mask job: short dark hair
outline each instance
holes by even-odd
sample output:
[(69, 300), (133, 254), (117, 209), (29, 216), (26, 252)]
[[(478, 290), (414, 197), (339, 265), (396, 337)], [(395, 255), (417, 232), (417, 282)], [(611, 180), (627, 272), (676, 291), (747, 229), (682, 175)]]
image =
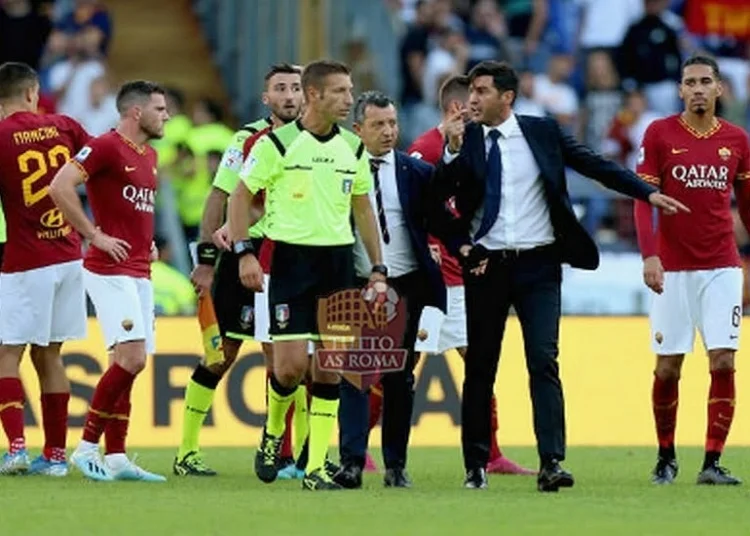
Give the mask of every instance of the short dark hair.
[(484, 76), (491, 76), (493, 80), (493, 85), (499, 92), (514, 91), (514, 100), (518, 92), (519, 78), (517, 73), (513, 67), (507, 62), (493, 61), (482, 61), (471, 70), (468, 75), (469, 82), (472, 83), (479, 77)]
[(456, 100), (466, 101), (468, 96), (469, 88), (469, 77), (461, 75), (459, 76), (452, 76), (445, 80), (439, 90), (439, 100), (441, 111), (445, 112), (447, 109), (451, 101)]
[(129, 81), (121, 86), (116, 98), (116, 104), (118, 112), (122, 114), (136, 103), (143, 103), (149, 100), (153, 94), (157, 94), (166, 95), (166, 91), (159, 85), (153, 82), (143, 80)]
[(274, 75), (279, 74), (302, 74), (302, 69), (298, 66), (287, 63), (276, 63), (271, 66), (269, 70), (264, 77), (264, 81), (267, 83)]
[(696, 54), (685, 60), (682, 66), (683, 72), (686, 67), (693, 65), (703, 65), (711, 67), (714, 77), (718, 82), (722, 78), (718, 64), (715, 59), (709, 56), (700, 54)]
[(392, 99), (381, 91), (370, 90), (363, 93), (359, 96), (355, 104), (354, 111), (354, 123), (362, 124), (365, 118), (366, 108), (369, 106), (373, 106), (379, 108), (385, 108), (391, 105), (395, 106), (393, 99)]
[(318, 60), (306, 65), (303, 71), (301, 80), (303, 91), (307, 91), (311, 87), (321, 90), (323, 86), (324, 79), (329, 75), (340, 74), (350, 75), (351, 71), (349, 67), (343, 63), (332, 60)]
[(17, 97), (23, 94), (25, 90), (38, 84), (39, 80), (38, 75), (34, 69), (25, 63), (15, 62), (7, 62), (0, 65), (0, 100), (5, 100)]

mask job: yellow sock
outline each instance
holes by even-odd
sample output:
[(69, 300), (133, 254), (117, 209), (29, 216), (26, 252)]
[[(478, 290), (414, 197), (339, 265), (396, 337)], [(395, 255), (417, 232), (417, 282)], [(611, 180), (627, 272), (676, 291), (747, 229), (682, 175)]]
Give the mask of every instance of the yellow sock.
[(276, 437), (282, 437), (285, 431), (285, 418), (289, 408), (294, 400), (294, 395), (297, 389), (296, 388), (287, 394), (280, 394), (274, 386), (274, 377), (269, 379), (268, 390), (268, 407), (266, 425), (266, 432), (270, 435)]
[(295, 392), (294, 401), (293, 428), (293, 447), (295, 460), (298, 459), (308, 435), (309, 431), (307, 392), (306, 388), (304, 384), (300, 384)]
[(330, 443), (333, 430), (337, 420), (339, 403), (338, 399), (332, 400), (324, 399), (313, 396), (310, 406), (309, 423), (309, 458), (306, 473), (309, 474), (316, 470), (324, 467), (326, 457)]

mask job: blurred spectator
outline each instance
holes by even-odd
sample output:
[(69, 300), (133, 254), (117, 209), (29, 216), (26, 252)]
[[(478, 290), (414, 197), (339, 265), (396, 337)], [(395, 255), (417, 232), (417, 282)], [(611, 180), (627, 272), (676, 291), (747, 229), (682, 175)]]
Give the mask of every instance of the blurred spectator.
[(718, 102), (717, 111), (719, 116), (732, 123), (743, 128), (747, 128), (746, 120), (747, 116), (747, 102), (739, 99), (735, 93), (733, 84), (729, 78), (723, 77), (722, 82), (723, 90)]
[(195, 104), (192, 116), (193, 127), (189, 132), (186, 141), (191, 150), (199, 157), (205, 156), (210, 151), (218, 151), (223, 152), (231, 142), (233, 135), (233, 131), (223, 123), (224, 115), (220, 104), (208, 98), (201, 98)]
[(618, 48), (623, 41), (630, 25), (642, 18), (644, 9), (643, 0), (575, 0), (581, 9), (580, 14), (580, 26), (579, 43), (585, 58), (590, 52), (597, 50), (603, 50), (610, 54), (614, 60)]
[(511, 60), (510, 56), (503, 43), (506, 33), (505, 22), (495, 0), (480, 0), (474, 4), (471, 13), (471, 23), (466, 29), (466, 39), (468, 43), (469, 49), (467, 71), (483, 60)]
[(52, 24), (49, 18), (45, 15), (41, 6), (37, 6), (30, 0), (0, 0), (0, 64), (10, 61), (23, 62), (37, 69), (44, 49), (47, 38), (50, 33)]
[(159, 167), (168, 166), (174, 164), (177, 158), (177, 149), (178, 145), (186, 143), (188, 136), (193, 125), (191, 120), (185, 112), (185, 97), (183, 92), (176, 88), (167, 88), (166, 93), (166, 102), (170, 119), (165, 125), (163, 139), (151, 141), (153, 146), (157, 152)]
[(536, 75), (534, 91), (537, 101), (543, 106), (547, 113), (555, 118), (563, 128), (567, 129), (571, 133), (575, 130), (576, 116), (579, 107), (578, 98), (573, 88), (567, 81), (571, 74), (574, 66), (574, 60), (572, 56), (564, 55), (556, 55), (551, 57), (547, 67), (547, 73)]
[(108, 51), (112, 35), (112, 26), (110, 17), (106, 9), (99, 0), (76, 0), (74, 8), (72, 11), (64, 15), (60, 21), (56, 24), (55, 29), (69, 36), (73, 36), (84, 30), (91, 31), (94, 48), (98, 49), (101, 54), (106, 55)]
[(435, 46), (428, 54), (425, 63), (423, 79), (423, 92), (424, 102), (437, 110), (440, 81), (448, 75), (461, 74), (466, 73), (469, 53), (469, 47), (461, 29), (455, 26), (447, 26), (437, 29)]
[(172, 252), (170, 244), (162, 237), (157, 236), (155, 240), (159, 255), (159, 259), (151, 264), (151, 278), (154, 294), (154, 308), (157, 316), (168, 316), (191, 315), (195, 313), (196, 307), (196, 293), (189, 279), (170, 264), (172, 259)]
[(119, 119), (119, 114), (116, 107), (116, 96), (112, 91), (107, 76), (103, 75), (93, 80), (89, 89), (89, 95), (88, 106), (84, 109), (79, 121), (91, 136), (98, 136), (105, 133), (116, 126)]
[(93, 81), (105, 75), (105, 67), (98, 49), (97, 29), (86, 29), (66, 40), (67, 50), (67, 58), (53, 65), (49, 74), (49, 80), (50, 88), (56, 99), (58, 112), (80, 120), (90, 107), (90, 89)]
[(546, 115), (545, 109), (538, 101), (535, 94), (535, 80), (533, 72), (529, 71), (521, 71), (519, 74), (519, 93), (516, 98), (514, 105), (514, 110), (515, 114), (542, 117)]
[(631, 170), (635, 170), (637, 157), (646, 129), (654, 120), (658, 119), (660, 115), (648, 109), (646, 98), (640, 91), (634, 91), (627, 94), (622, 110), (616, 114), (601, 145), (601, 150), (604, 155), (617, 161)]
[(508, 44), (514, 65), (528, 67), (537, 72), (542, 72), (546, 55), (542, 49), (542, 41), (543, 33), (546, 27), (548, 15), (548, 0), (499, 0), (504, 14), (508, 30)]
[(604, 51), (596, 51), (590, 53), (587, 57), (586, 93), (584, 99), (583, 115), (582, 120), (583, 133), (582, 140), (598, 153), (601, 149), (601, 143), (605, 136), (613, 119), (622, 105), (622, 98), (618, 76), (610, 55)]
[(650, 107), (663, 115), (675, 114), (679, 108), (679, 103), (676, 82), (680, 81), (681, 65), (681, 54), (676, 30), (665, 21), (665, 15), (670, 0), (644, 0), (645, 16), (630, 27), (619, 50), (619, 68), (625, 89), (631, 90), (642, 86)]

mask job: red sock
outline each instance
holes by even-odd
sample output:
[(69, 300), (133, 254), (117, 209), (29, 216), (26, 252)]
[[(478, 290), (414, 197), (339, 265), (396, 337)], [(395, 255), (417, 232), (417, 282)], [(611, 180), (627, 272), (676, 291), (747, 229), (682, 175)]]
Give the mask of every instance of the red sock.
[(369, 430), (372, 430), (379, 423), (382, 412), (383, 401), (382, 386), (379, 384), (371, 386), (369, 397)]
[(493, 395), (491, 401), (491, 438), (490, 446), (489, 461), (492, 461), (498, 458), (503, 457), (497, 441), (498, 420), (497, 405), (496, 397)]
[(24, 425), (24, 415), (23, 411), (24, 403), (24, 392), (20, 378), (14, 377), (0, 378), (0, 420), (8, 440), (10, 453), (12, 454), (25, 448)]
[(65, 455), (68, 413), (69, 393), (42, 393), (41, 398), (42, 416), (45, 439), (45, 445), (43, 451), (43, 455), (47, 460), (61, 461), (65, 461)]
[(708, 423), (706, 436), (705, 451), (710, 452), (722, 453), (732, 423), (735, 407), (735, 386), (733, 369), (711, 370), (711, 381), (708, 404)]
[(113, 411), (115, 406), (123, 392), (129, 389), (134, 380), (135, 376), (115, 363), (106, 371), (97, 384), (86, 420), (83, 435), (83, 440), (92, 443), (98, 443), (104, 430), (107, 419)]
[(280, 453), (280, 458), (293, 458), (294, 455), (292, 447), (292, 431), (294, 411), (294, 402), (289, 408), (285, 420), (286, 422), (285, 431), (283, 435)]
[(104, 437), (105, 435), (105, 454), (126, 453), (125, 445), (129, 424), (129, 418), (131, 410), (131, 394), (133, 382), (131, 382), (121, 394), (105, 422)]
[(655, 375), (652, 390), (652, 403), (658, 441), (660, 449), (673, 449), (676, 424), (676, 419), (678, 407), (678, 379), (662, 379)]

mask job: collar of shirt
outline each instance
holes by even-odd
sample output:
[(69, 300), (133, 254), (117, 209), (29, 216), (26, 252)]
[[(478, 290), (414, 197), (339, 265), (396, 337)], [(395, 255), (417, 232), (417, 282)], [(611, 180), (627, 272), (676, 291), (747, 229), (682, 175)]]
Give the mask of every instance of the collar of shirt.
[(376, 157), (370, 154), (368, 150), (366, 153), (369, 161), (373, 159), (377, 159), (382, 160), (384, 164), (393, 165), (395, 157), (394, 154), (394, 150), (390, 150), (389, 152), (383, 155)]
[(511, 113), (509, 117), (504, 122), (499, 125), (492, 127), (486, 125), (482, 125), (484, 137), (487, 138), (491, 130), (498, 130), (501, 134), (503, 138), (509, 138), (520, 134), (520, 127), (515, 114)]

